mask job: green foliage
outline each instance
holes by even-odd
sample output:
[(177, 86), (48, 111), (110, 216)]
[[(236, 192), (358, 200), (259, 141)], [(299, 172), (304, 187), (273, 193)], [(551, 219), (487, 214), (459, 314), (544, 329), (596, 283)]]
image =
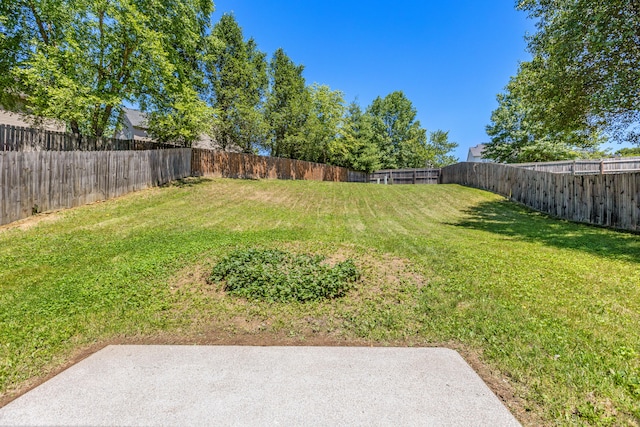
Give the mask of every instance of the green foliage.
[(380, 161), (382, 169), (417, 168), (426, 166), (428, 156), (426, 131), (421, 127), (420, 122), (416, 120), (417, 111), (401, 90), (390, 94), (383, 98), (377, 97), (368, 108), (366, 113), (371, 117), (372, 137), (380, 152)]
[(305, 66), (295, 64), (286, 54), (283, 49), (278, 49), (271, 60), (269, 68), (270, 86), (265, 109), (265, 118), (269, 125), (270, 134), (264, 146), (270, 151), (271, 156), (298, 159), (302, 157), (302, 148), (305, 144), (305, 127), (312, 108), (310, 93), (306, 86), (306, 82), (302, 74)]
[(267, 130), (262, 111), (262, 104), (268, 82), (267, 73), (266, 55), (258, 50), (254, 39), (245, 41), (240, 27), (233, 16), (225, 14), (214, 27), (209, 40), (210, 48), (205, 60), (206, 76), (210, 87), (211, 97), (210, 103), (216, 109), (219, 119), (212, 128), (214, 138), (222, 149), (237, 147), (247, 153), (254, 153), (259, 146), (264, 145)]
[(149, 119), (148, 134), (160, 142), (173, 143), (188, 147), (198, 140), (205, 134), (211, 135), (218, 121), (215, 114), (215, 110), (208, 106), (204, 101), (200, 100), (195, 92), (185, 89), (183, 94), (189, 98), (184, 99), (182, 95), (178, 95), (172, 103), (154, 111), (148, 115)]
[(458, 144), (449, 140), (448, 131), (436, 130), (438, 131), (431, 132), (429, 136), (427, 162), (432, 166), (438, 168), (444, 167), (458, 162), (458, 159), (449, 153), (456, 148), (457, 148)]
[(359, 274), (352, 260), (347, 260), (332, 267), (324, 263), (324, 258), (320, 256), (298, 255), (276, 250), (261, 250), (252, 249), (235, 251), (218, 263), (213, 270), (210, 281), (225, 281), (225, 290), (230, 294), (248, 298), (275, 302), (298, 301), (303, 302), (342, 297), (358, 278)]
[(21, 14), (19, 9), (15, 7), (13, 3), (8, 1), (0, 1), (0, 52), (3, 52), (0, 56), (0, 106), (6, 109), (14, 109), (19, 95), (12, 72), (13, 67), (19, 62), (21, 53), (21, 46), (24, 45), (24, 37), (26, 36), (22, 31), (18, 31), (21, 25), (18, 23), (25, 18)]
[[(11, 2), (9, 14), (3, 16), (3, 35), (0, 43), (9, 45), (14, 50), (0, 62), (0, 67), (10, 69), (10, 91), (25, 94), (27, 111), (37, 116), (55, 118), (66, 122), (73, 132), (94, 136), (109, 135), (117, 127), (123, 102), (137, 102), (146, 111), (162, 111), (176, 99), (183, 103), (199, 103), (191, 94), (200, 76), (198, 63), (204, 34), (208, 31), (209, 17), (214, 5), (210, 0), (174, 0), (159, 2), (153, 0), (113, 1), (66, 0), (53, 2), (41, 0)], [(188, 114), (202, 112), (200, 108), (185, 108)]]
[(328, 148), (329, 154), (329, 163), (331, 164), (369, 173), (374, 171), (380, 169), (380, 155), (378, 149), (372, 138), (371, 117), (363, 113), (360, 107), (355, 101), (348, 106), (339, 137), (331, 141)]
[(304, 130), (305, 136), (301, 159), (308, 161), (322, 163), (327, 163), (330, 159), (330, 146), (333, 141), (337, 140), (343, 121), (345, 109), (343, 95), (340, 91), (332, 91), (328, 86), (324, 85), (314, 84), (309, 89), (311, 108)]
[(619, 155), (623, 157), (640, 157), (640, 147), (636, 147), (632, 148), (624, 148), (617, 150), (615, 154)]
[(210, 29), (210, 19), (214, 3), (210, 0), (110, 0), (17, 1), (0, 3), (0, 105), (14, 109), (22, 109), (36, 117), (60, 119), (74, 133), (92, 136), (111, 136), (121, 125), (123, 104), (138, 104), (148, 117), (149, 134), (157, 140), (189, 146), (204, 134), (210, 135), (222, 149), (239, 149), (250, 154), (264, 148), (273, 156), (339, 165), (368, 172), (380, 168), (423, 167), (428, 164), (445, 165), (455, 161), (448, 152), (457, 145), (448, 141), (447, 132), (436, 131), (427, 140), (427, 133), (416, 119), (417, 111), (401, 91), (373, 101), (364, 114), (354, 103), (347, 112), (342, 93), (320, 84), (306, 85), (302, 65), (297, 65), (279, 48), (269, 64), (253, 39), (245, 40), (242, 30), (232, 15), (226, 14)]
[(492, 112), (491, 124), (487, 126), (487, 133), (491, 139), (484, 152), (484, 156), (499, 162), (513, 163), (562, 160), (590, 157), (597, 151), (602, 139), (596, 131), (585, 126), (561, 130), (557, 127), (549, 126), (539, 117), (540, 107), (536, 100), (541, 87), (545, 84), (531, 63), (522, 63), (517, 75), (511, 79), (504, 92), (497, 96), (498, 108)]
[(529, 48), (534, 57), (533, 63), (539, 76), (540, 85), (536, 94), (531, 100), (537, 111), (538, 117), (547, 127), (557, 131), (567, 131), (594, 128), (619, 140), (630, 140), (640, 144), (638, 128), (640, 105), (640, 69), (636, 66), (640, 59), (640, 30), (640, 9), (636, 1), (620, 0), (601, 1), (591, 0), (566, 1), (562, 0), (524, 0), (518, 2), (518, 8), (527, 12), (537, 22), (538, 32), (529, 38)]

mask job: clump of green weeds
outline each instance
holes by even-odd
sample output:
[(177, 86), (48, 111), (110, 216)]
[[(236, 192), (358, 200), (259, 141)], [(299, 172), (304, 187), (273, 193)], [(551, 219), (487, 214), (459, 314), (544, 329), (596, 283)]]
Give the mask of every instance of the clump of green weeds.
[(209, 281), (225, 283), (225, 289), (229, 294), (244, 297), (248, 299), (275, 302), (297, 301), (304, 302), (343, 297), (358, 279), (360, 275), (353, 261), (349, 259), (332, 266), (327, 263), (324, 257), (317, 255), (295, 254), (278, 250), (266, 249), (236, 250), (223, 259), (214, 268)]

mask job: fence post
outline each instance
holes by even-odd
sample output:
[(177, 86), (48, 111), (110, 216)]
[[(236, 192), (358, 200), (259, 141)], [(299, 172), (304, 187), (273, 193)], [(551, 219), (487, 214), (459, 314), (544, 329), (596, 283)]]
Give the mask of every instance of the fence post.
[(604, 173), (604, 160), (601, 160), (600, 163), (600, 174), (603, 175)]
[(413, 170), (413, 183), (415, 186), (416, 182), (416, 170)]

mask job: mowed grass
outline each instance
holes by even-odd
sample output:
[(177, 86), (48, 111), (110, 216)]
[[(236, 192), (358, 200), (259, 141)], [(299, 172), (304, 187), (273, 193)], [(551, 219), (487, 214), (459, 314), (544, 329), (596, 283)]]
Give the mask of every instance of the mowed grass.
[[(173, 186), (140, 192), (115, 200), (48, 215), (0, 230), (0, 392), (6, 398), (63, 366), (83, 349), (113, 341), (200, 343), (250, 342), (315, 343), (428, 346), (445, 345), (458, 349), (482, 371), (484, 377), (524, 424), (636, 425), (640, 423), (640, 236), (555, 220), (506, 201), (493, 194), (459, 186), (392, 186), (280, 181), (190, 180)], [(304, 304), (253, 302), (225, 295), (219, 284), (206, 283), (215, 263), (234, 250), (247, 248), (282, 249), (294, 252), (325, 255), (331, 260), (354, 259), (363, 277), (345, 298)]]

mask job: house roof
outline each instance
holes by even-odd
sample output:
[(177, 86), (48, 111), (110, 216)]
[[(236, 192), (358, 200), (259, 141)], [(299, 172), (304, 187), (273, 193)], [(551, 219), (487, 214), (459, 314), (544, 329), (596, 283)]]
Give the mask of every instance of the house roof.
[(125, 119), (129, 121), (133, 127), (136, 127), (146, 129), (148, 126), (146, 113), (136, 110), (123, 107), (122, 111), (125, 117)]
[(469, 150), (472, 156), (475, 157), (482, 157), (482, 154), (486, 146), (485, 144), (479, 144), (475, 146), (470, 148)]
[(40, 128), (48, 131), (59, 132), (64, 132), (66, 128), (64, 122), (54, 119), (45, 119), (19, 112), (15, 112), (4, 110), (0, 107), (0, 125), (14, 126), (28, 128)]

